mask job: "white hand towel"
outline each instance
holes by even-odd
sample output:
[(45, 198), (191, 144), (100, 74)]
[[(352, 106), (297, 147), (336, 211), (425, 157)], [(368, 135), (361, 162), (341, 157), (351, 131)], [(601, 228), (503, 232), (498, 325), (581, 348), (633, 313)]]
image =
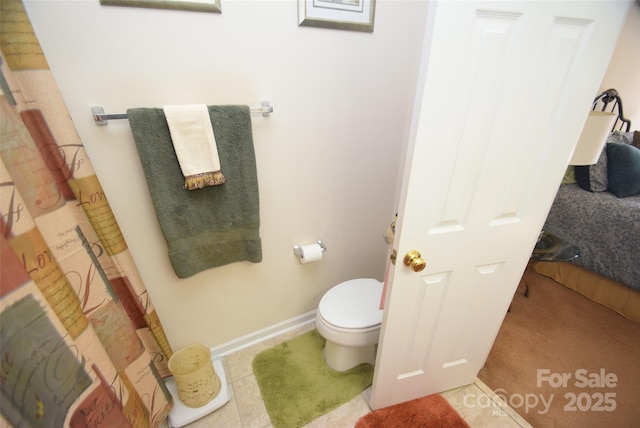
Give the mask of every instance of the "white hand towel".
[(223, 184), (226, 180), (222, 173), (214, 134), (207, 106), (203, 104), (181, 105), (162, 106), (168, 124), (172, 141), (182, 173), (185, 179), (184, 189), (193, 190), (208, 186)]

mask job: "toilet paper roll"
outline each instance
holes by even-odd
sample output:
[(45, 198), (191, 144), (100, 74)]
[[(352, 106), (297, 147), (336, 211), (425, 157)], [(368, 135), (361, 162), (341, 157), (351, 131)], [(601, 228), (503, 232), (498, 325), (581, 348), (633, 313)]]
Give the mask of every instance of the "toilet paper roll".
[(302, 255), (300, 259), (301, 263), (304, 264), (315, 262), (322, 260), (323, 254), (322, 249), (320, 245), (316, 243), (316, 244), (305, 245), (300, 247)]

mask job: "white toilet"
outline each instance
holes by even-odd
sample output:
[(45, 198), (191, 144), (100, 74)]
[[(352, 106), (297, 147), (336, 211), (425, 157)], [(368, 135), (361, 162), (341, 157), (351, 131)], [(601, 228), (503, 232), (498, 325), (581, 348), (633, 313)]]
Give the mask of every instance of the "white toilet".
[(359, 278), (343, 282), (335, 286), (325, 293), (320, 302), (316, 316), (316, 327), (321, 336), (325, 338), (324, 358), (328, 365), (335, 370), (344, 371), (363, 363), (374, 365), (382, 318), (383, 310), (379, 309), (383, 288), (383, 283), (374, 279)]

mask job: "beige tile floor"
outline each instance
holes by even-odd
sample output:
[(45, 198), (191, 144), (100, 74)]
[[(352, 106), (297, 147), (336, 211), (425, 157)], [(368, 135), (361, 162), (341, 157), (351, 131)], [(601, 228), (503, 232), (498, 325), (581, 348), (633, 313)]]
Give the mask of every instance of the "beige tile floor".
[[(226, 376), (232, 391), (232, 400), (214, 412), (185, 426), (191, 428), (217, 427), (232, 428), (272, 428), (270, 420), (260, 394), (259, 388), (252, 370), (252, 359), (260, 352), (315, 328), (312, 323), (223, 357), (223, 362)], [(485, 385), (479, 379), (472, 385), (441, 393), (472, 427), (530, 427), (530, 425), (515, 412), (507, 406)], [(367, 403), (367, 397), (370, 390), (366, 390), (347, 403), (330, 413), (322, 416), (309, 424), (304, 428), (353, 428), (360, 417), (371, 411)]]

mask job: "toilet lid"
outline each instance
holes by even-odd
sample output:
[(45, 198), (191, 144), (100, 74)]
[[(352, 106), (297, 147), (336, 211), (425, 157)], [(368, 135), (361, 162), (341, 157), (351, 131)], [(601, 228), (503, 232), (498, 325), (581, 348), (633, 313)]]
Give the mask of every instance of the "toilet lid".
[(343, 282), (330, 289), (321, 299), (318, 310), (324, 320), (337, 327), (358, 329), (372, 327), (381, 323), (383, 312), (379, 307), (383, 288), (383, 283), (377, 280), (360, 278)]

